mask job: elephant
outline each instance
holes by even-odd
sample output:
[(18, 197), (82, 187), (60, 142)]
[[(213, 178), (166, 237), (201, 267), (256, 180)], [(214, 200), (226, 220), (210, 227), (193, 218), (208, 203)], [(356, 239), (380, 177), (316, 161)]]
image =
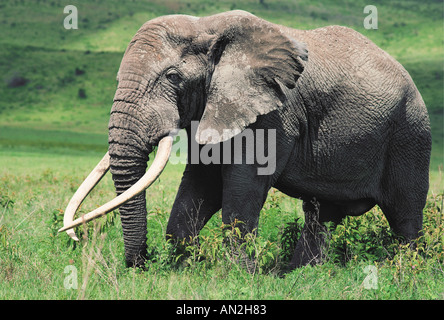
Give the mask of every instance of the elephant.
[[(260, 213), (269, 191), (273, 187), (287, 195), (302, 200), (305, 222), (288, 270), (322, 262), (326, 222), (340, 223), (344, 217), (361, 215), (378, 205), (387, 219), (391, 229), (409, 242), (421, 235), (423, 210), (428, 193), (431, 144), (430, 124), (426, 106), (410, 75), (395, 59), (357, 31), (343, 26), (330, 26), (309, 30), (299, 30), (271, 23), (245, 11), (236, 10), (205, 17), (178, 15), (162, 16), (146, 22), (133, 37), (123, 56), (117, 76), (118, 83), (109, 119), (109, 150), (75, 193), (65, 210), (63, 230), (76, 240), (73, 228), (119, 207), (123, 233), (126, 265), (130, 267), (142, 267), (147, 258), (147, 215), (145, 191), (161, 173), (171, 152), (174, 133), (181, 128), (186, 130), (189, 148), (204, 151), (215, 161), (190, 161), (190, 153), (171, 212), (166, 230), (167, 237), (178, 241), (195, 237), (214, 214), (221, 209), (223, 225), (237, 224), (242, 234), (257, 232)], [(79, 205), (109, 169), (118, 195), (108, 203), (74, 220)], [(273, 170), (259, 174), (264, 164), (257, 159), (246, 162), (251, 145), (271, 154), (275, 160)], [(248, 130), (255, 138), (237, 149), (233, 147), (235, 139)], [(147, 171), (148, 156), (157, 145), (157, 154)], [(210, 154), (220, 145), (220, 154)]]

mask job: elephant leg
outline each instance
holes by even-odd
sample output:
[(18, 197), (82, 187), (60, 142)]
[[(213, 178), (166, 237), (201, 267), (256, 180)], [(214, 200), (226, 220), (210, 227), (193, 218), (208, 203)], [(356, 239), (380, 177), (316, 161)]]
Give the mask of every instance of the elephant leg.
[(310, 200), (306, 199), (303, 203), (303, 208), (305, 215), (305, 222), (300, 239), (298, 241), (287, 271), (309, 264), (314, 265), (320, 263), (323, 258), (323, 250), (328, 232), (327, 228), (324, 224), (324, 222), (331, 221), (336, 224), (340, 223), (345, 215), (341, 206), (327, 202), (318, 202), (314, 198)]
[(238, 226), (243, 233), (249, 233), (256, 232), (259, 219), (259, 215), (268, 193), (271, 187), (271, 176), (266, 175), (260, 176), (257, 175), (257, 170), (254, 166), (242, 165), (229, 165), (222, 168), (223, 184), (223, 195), (222, 220), (225, 225), (229, 225), (235, 222), (239, 222)]
[(250, 273), (254, 272), (256, 263), (246, 255), (245, 248), (242, 244), (245, 240), (245, 236), (249, 233), (257, 234), (257, 230), (260, 212), (267, 197), (268, 192), (271, 187), (271, 176), (257, 176), (257, 170), (254, 166), (240, 165), (231, 165), (223, 167), (223, 196), (222, 221), (227, 228), (239, 227), (240, 233), (240, 238), (235, 234), (225, 240), (230, 247), (233, 260), (237, 261)]
[(222, 184), (220, 171), (220, 167), (214, 165), (188, 164), (184, 172), (180, 186), (173, 205), (166, 232), (168, 238), (179, 240), (194, 240), (204, 226), (213, 215), (216, 212), (221, 208), (222, 202)]
[(404, 237), (407, 242), (416, 239), (420, 234), (422, 228), (423, 214), (423, 209), (426, 203), (429, 185), (429, 166), (430, 144), (431, 142), (429, 132), (417, 132), (411, 129), (417, 127), (413, 125), (405, 129), (397, 131), (391, 144), (389, 150), (391, 157), (387, 160), (385, 173), (382, 180), (382, 188), (384, 191), (378, 203), (385, 215), (393, 231), (398, 235)]
[(423, 190), (421, 191), (412, 189), (406, 190), (401, 188), (392, 190), (389, 194), (390, 198), (387, 198), (385, 202), (379, 204), (388, 221), (391, 228), (396, 235), (404, 238), (407, 242), (419, 238), (422, 227), (423, 217), (423, 209), (425, 205), (427, 195), (427, 191)]

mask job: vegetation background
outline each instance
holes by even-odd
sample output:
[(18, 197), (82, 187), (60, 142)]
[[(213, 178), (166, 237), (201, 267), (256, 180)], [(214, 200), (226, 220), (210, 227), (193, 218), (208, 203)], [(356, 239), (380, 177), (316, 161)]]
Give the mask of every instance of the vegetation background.
[[(169, 0), (144, 1), (100, 0), (85, 1), (43, 0), (5, 0), (0, 3), (0, 299), (444, 299), (444, 241), (442, 168), (443, 164), (443, 59), (444, 55), (443, 4), (442, 0), (374, 0), (370, 3), (364, 0), (324, 0), (315, 2), (307, 0), (249, 0), (245, 1)], [(361, 217), (346, 219), (343, 225), (331, 230), (327, 261), (323, 265), (298, 269), (283, 278), (278, 276), (287, 261), (304, 220), (300, 202), (273, 189), (262, 211), (258, 238), (247, 241), (248, 251), (257, 258), (256, 271), (250, 275), (232, 261), (223, 245), (220, 213), (215, 215), (200, 236), (201, 247), (189, 246), (187, 256), (172, 257), (164, 237), (166, 223), (184, 165), (168, 165), (164, 174), (148, 191), (148, 228), (150, 257), (146, 271), (125, 268), (120, 222), (117, 211), (87, 227), (78, 228), (83, 241), (74, 244), (65, 234), (56, 234), (62, 223), (64, 209), (73, 193), (107, 150), (107, 124), (116, 84), (115, 77), (124, 51), (131, 38), (145, 21), (164, 14), (182, 13), (200, 16), (213, 14), (232, 9), (244, 9), (270, 21), (296, 28), (308, 29), (335, 24), (348, 26), (364, 34), (402, 63), (412, 76), (428, 107), (432, 125), (433, 143), (429, 199), (424, 212), (424, 234), (415, 250), (406, 249), (391, 233), (386, 220), (377, 207)], [(108, 174), (81, 207), (80, 213), (85, 213), (112, 198), (115, 192)], [(378, 8), (378, 30), (366, 30), (363, 26), (364, 8), (369, 3)], [(65, 5), (75, 5), (78, 10), (78, 30), (68, 30), (63, 27)]]

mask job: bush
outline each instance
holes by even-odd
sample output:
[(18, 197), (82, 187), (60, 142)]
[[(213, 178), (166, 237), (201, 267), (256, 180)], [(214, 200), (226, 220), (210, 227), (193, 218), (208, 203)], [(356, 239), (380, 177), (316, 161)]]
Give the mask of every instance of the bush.
[(332, 230), (330, 241), (327, 248), (327, 257), (335, 263), (344, 265), (352, 259), (357, 260), (380, 261), (388, 258), (392, 258), (396, 253), (396, 249), (400, 243), (400, 239), (393, 234), (384, 215), (378, 208), (374, 209), (359, 217), (346, 217), (341, 224), (338, 225), (335, 230)]
[[(115, 225), (116, 221), (116, 211), (112, 211), (106, 215), (90, 224), (85, 224), (75, 228), (75, 232), (78, 238), (82, 241), (87, 239), (91, 240), (94, 232), (88, 232), (89, 229), (97, 230), (98, 234), (102, 234), (106, 232)], [(64, 210), (60, 209), (53, 209), (51, 217), (48, 219), (47, 223), (51, 232), (50, 236), (55, 242), (55, 239), (60, 239), (57, 241), (66, 241), (65, 244), (67, 248), (76, 249), (79, 244), (80, 243), (75, 241), (69, 237), (57, 237), (59, 234), (58, 230), (63, 226)], [(77, 214), (75, 218), (80, 216), (85, 213), (80, 210)]]
[[(418, 239), (414, 241), (413, 246), (404, 243), (402, 238), (395, 235), (391, 230), (387, 220), (380, 209), (376, 207), (362, 216), (356, 217), (348, 216), (336, 228), (332, 224), (328, 225), (327, 241), (325, 251), (325, 261), (339, 266), (345, 266), (351, 261), (394, 264), (400, 256), (411, 258), (409, 268), (419, 268), (421, 259), (429, 258), (442, 264), (444, 259), (444, 225), (441, 213), (442, 203), (442, 195), (429, 199), (424, 210), (424, 222), (423, 235)], [(205, 227), (206, 231), (194, 239), (190, 239), (174, 245), (170, 242), (168, 251), (157, 249), (150, 253), (151, 263), (163, 256), (164, 267), (172, 264), (176, 267), (188, 269), (205, 269), (220, 266), (230, 269), (234, 266), (240, 266), (251, 273), (268, 274), (279, 274), (286, 266), (292, 257), (303, 227), (303, 222), (301, 218), (297, 218), (292, 221), (286, 223), (277, 241), (272, 241), (263, 234), (257, 237), (254, 233), (242, 236), (238, 226), (241, 222), (216, 228)]]
[(79, 88), (78, 93), (78, 97), (82, 99), (86, 99), (87, 98), (86, 91), (84, 88)]
[(282, 231), (280, 239), (280, 244), (281, 250), (280, 257), (284, 263), (288, 263), (291, 259), (294, 253), (296, 246), (297, 242), (301, 235), (303, 226), (302, 218), (296, 218), (295, 220), (286, 224)]
[(17, 73), (14, 73), (12, 76), (6, 79), (6, 83), (8, 88), (15, 88), (20, 87), (26, 85), (29, 81), (30, 80), (26, 78)]
[[(377, 207), (359, 217), (348, 216), (338, 226), (328, 225), (328, 239), (325, 250), (327, 261), (344, 266), (351, 260), (360, 261), (379, 262), (392, 261), (400, 252), (404, 252), (406, 248), (425, 258), (437, 260), (442, 264), (444, 260), (444, 224), (442, 215), (443, 201), (443, 194), (429, 197), (424, 212), (422, 235), (411, 244), (405, 244), (402, 238), (394, 234), (381, 210)], [(282, 232), (280, 243), (281, 251), (280, 255), (283, 262), (288, 262), (292, 256), (303, 226), (300, 217), (291, 222), (287, 223)]]
[(6, 209), (11, 208), (13, 208), (14, 204), (15, 203), (13, 199), (12, 199), (7, 195), (1, 192), (1, 189), (0, 192), (0, 205), (1, 207)]

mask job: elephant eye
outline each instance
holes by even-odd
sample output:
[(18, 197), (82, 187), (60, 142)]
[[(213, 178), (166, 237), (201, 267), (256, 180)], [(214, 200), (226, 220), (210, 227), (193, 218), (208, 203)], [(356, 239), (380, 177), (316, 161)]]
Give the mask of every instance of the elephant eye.
[(177, 84), (176, 85), (180, 82), (181, 82), (182, 78), (181, 77), (178, 73), (178, 72), (174, 70), (170, 70), (166, 75), (167, 79), (173, 84)]

